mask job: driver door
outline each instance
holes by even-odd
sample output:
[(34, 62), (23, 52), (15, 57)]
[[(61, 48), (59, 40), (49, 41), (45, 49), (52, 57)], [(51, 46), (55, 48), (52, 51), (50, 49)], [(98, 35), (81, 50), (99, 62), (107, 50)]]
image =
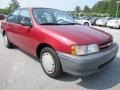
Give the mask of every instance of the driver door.
[[(29, 11), (28, 9), (22, 9), (20, 13), (18, 18), (19, 20), (19, 25), (16, 26), (16, 35), (17, 43), (16, 43), (18, 47), (19, 47), (24, 50), (30, 53), (32, 53), (33, 49), (33, 46), (35, 42), (35, 39), (33, 39), (34, 34), (33, 36), (34, 28), (35, 27), (26, 26), (21, 24), (22, 21), (23, 23), (23, 19), (24, 20), (28, 20), (29, 19), (32, 25), (32, 22)], [(24, 21), (24, 22), (28, 22), (26, 21)], [(26, 18), (28, 19), (25, 19)]]

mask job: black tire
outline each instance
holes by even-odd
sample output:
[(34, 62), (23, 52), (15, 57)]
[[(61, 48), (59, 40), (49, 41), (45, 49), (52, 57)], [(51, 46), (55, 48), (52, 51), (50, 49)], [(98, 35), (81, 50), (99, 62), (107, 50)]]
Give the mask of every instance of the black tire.
[[(48, 47), (47, 47), (43, 48), (43, 49), (40, 55), (40, 61), (43, 69), (46, 74), (50, 77), (54, 78), (58, 78), (62, 76), (63, 72), (60, 60), (56, 52), (52, 49)], [(50, 53), (51, 54), (53, 59), (54, 59), (55, 68), (53, 73), (48, 73), (45, 69), (43, 65), (42, 59), (42, 55), (45, 53)]]
[[(14, 46), (9, 40), (7, 34), (5, 32), (3, 36), (4, 41), (4, 45), (8, 48), (12, 49)], [(6, 39), (8, 41), (5, 41), (5, 37)], [(6, 42), (8, 43), (5, 43)]]
[(87, 22), (84, 23), (85, 26), (89, 26), (89, 23)]
[(120, 29), (120, 25), (119, 28), (117, 29)]

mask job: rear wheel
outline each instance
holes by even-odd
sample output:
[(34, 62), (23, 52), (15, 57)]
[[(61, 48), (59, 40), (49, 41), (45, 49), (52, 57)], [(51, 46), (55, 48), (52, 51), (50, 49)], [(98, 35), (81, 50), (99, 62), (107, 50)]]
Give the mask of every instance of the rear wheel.
[(117, 29), (120, 29), (120, 25), (119, 28)]
[(40, 55), (40, 59), (42, 67), (45, 73), (49, 76), (53, 78), (57, 78), (61, 76), (63, 72), (62, 69), (60, 61), (58, 56), (56, 52), (52, 49), (48, 47), (45, 48), (44, 47)]
[(3, 35), (4, 45), (8, 48), (13, 48), (13, 45), (9, 40), (6, 34)]

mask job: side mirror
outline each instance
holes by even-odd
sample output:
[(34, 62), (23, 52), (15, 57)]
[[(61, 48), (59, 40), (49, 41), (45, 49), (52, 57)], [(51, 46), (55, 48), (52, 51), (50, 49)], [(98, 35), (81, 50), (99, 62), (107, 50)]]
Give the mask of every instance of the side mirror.
[(20, 22), (21, 25), (26, 26), (32, 27), (32, 24), (30, 18), (26, 17), (24, 17)]

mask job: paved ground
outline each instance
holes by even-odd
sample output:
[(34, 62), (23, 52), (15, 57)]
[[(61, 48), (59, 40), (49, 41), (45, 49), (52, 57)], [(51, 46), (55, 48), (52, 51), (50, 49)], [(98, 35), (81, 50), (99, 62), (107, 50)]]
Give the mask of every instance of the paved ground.
[[(24, 53), (18, 49), (17, 48), (13, 49), (8, 49), (4, 47), (1, 35), (0, 36), (0, 90), (78, 90), (95, 89), (99, 90), (104, 89), (112, 89), (119, 90), (120, 88), (120, 49), (117, 56), (114, 61), (107, 66), (102, 70), (100, 72), (93, 75), (82, 78), (79, 78), (65, 74), (62, 78), (56, 80), (52, 79), (45, 75), (41, 68), (41, 65), (36, 61), (32, 58)], [(107, 32), (111, 33), (114, 37), (116, 42), (119, 43), (119, 47), (120, 45), (120, 30), (116, 30), (106, 29), (101, 27), (99, 28), (107, 31)], [(98, 28), (100, 27), (96, 27)]]

